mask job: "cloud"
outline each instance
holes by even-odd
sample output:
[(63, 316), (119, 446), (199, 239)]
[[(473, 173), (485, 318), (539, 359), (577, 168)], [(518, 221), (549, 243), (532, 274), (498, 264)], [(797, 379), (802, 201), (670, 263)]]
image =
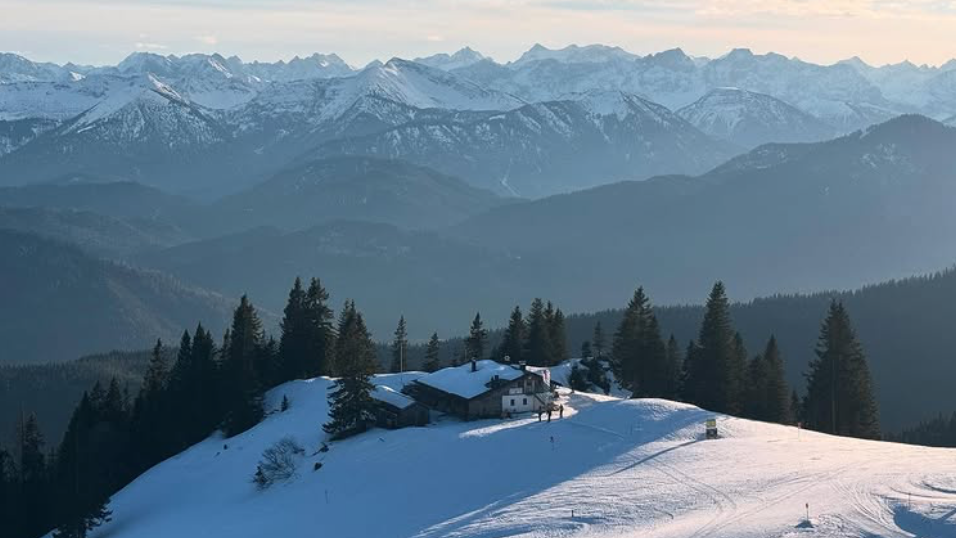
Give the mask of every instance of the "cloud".
[(335, 52), (358, 66), (376, 58), (425, 56), (469, 46), (503, 61), (516, 58), (536, 42), (559, 48), (571, 44), (603, 43), (617, 45), (640, 55), (680, 46), (692, 54), (715, 56), (739, 46), (797, 56), (810, 61), (827, 62), (857, 55), (872, 63), (909, 60), (939, 64), (946, 62), (954, 49), (944, 46), (956, 33), (956, 0), (409, 0), (107, 0), (0, 0), (0, 13), (15, 13), (15, 17), (0, 17), (0, 50), (27, 49), (40, 59), (59, 62), (114, 63), (128, 54), (132, 43), (139, 50), (160, 50), (177, 55), (216, 49), (247, 59), (277, 60), (319, 52)]
[(164, 50), (168, 49), (168, 46), (163, 44), (146, 42), (135, 42), (135, 48), (139, 50)]

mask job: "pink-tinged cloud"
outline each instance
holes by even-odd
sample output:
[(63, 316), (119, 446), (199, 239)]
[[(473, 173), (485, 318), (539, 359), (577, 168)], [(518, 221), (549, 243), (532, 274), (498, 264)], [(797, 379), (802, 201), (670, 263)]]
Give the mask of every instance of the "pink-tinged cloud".
[(825, 64), (856, 55), (874, 64), (893, 63), (908, 59), (916, 63), (942, 64), (956, 54), (956, 2), (949, 0), (417, 0), (355, 0), (348, 2), (325, 0), (0, 0), (0, 50), (30, 50), (37, 60), (115, 63), (138, 45), (164, 45), (171, 54), (216, 50), (248, 59), (272, 60), (317, 52), (336, 52), (355, 66), (392, 56), (413, 57), (452, 50), (468, 45), (501, 61), (514, 59), (536, 42), (552, 47), (592, 43), (614, 44), (641, 55), (678, 46), (695, 55), (718, 56), (735, 47), (748, 47), (758, 52), (773, 51)]

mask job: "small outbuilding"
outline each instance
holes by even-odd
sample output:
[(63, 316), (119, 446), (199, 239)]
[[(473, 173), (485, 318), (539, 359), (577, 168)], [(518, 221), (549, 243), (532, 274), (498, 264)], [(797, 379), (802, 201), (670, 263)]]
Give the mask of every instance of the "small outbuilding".
[(376, 402), (376, 425), (388, 429), (395, 429), (413, 426), (426, 426), (429, 422), (429, 408), (402, 393), (384, 385), (377, 385), (371, 395)]
[(406, 387), (404, 391), (416, 400), (433, 409), (455, 415), (466, 420), (481, 418), (495, 418), (519, 413), (544, 411), (553, 405), (549, 370), (518, 365), (504, 364), (489, 360), (472, 361), (462, 366), (447, 368), (422, 376)]

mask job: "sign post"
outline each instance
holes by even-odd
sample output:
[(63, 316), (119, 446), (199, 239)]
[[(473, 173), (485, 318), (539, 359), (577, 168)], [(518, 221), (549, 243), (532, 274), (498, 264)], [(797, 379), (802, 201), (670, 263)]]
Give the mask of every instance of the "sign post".
[(711, 418), (706, 420), (705, 424), (706, 432), (706, 439), (717, 439), (719, 436), (717, 428), (717, 423), (716, 418)]

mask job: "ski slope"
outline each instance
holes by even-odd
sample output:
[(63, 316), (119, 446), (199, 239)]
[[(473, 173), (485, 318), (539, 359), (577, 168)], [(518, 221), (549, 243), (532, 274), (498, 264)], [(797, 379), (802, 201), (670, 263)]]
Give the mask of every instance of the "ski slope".
[[(285, 413), (274, 412), (255, 429), (228, 441), (215, 436), (158, 465), (113, 498), (113, 521), (94, 531), (93, 538), (244, 537), (428, 538), (573, 537), (719, 538), (908, 537), (937, 538), (956, 537), (956, 451), (840, 438), (718, 415), (721, 440), (702, 440), (703, 422), (713, 414), (688, 405), (659, 400), (632, 400), (564, 391), (565, 418), (546, 423), (534, 417), (466, 422), (440, 417), (429, 427), (387, 431), (378, 429), (331, 445), (329, 452), (320, 453), (329, 379), (287, 383), (268, 394), (269, 409), (277, 409), (285, 394), (292, 405)], [(295, 479), (258, 492), (250, 481), (262, 451), (284, 436), (291, 436), (306, 448)], [(380, 375), (375, 382), (396, 389), (416, 375)], [(805, 521), (807, 502), (812, 520)]]

